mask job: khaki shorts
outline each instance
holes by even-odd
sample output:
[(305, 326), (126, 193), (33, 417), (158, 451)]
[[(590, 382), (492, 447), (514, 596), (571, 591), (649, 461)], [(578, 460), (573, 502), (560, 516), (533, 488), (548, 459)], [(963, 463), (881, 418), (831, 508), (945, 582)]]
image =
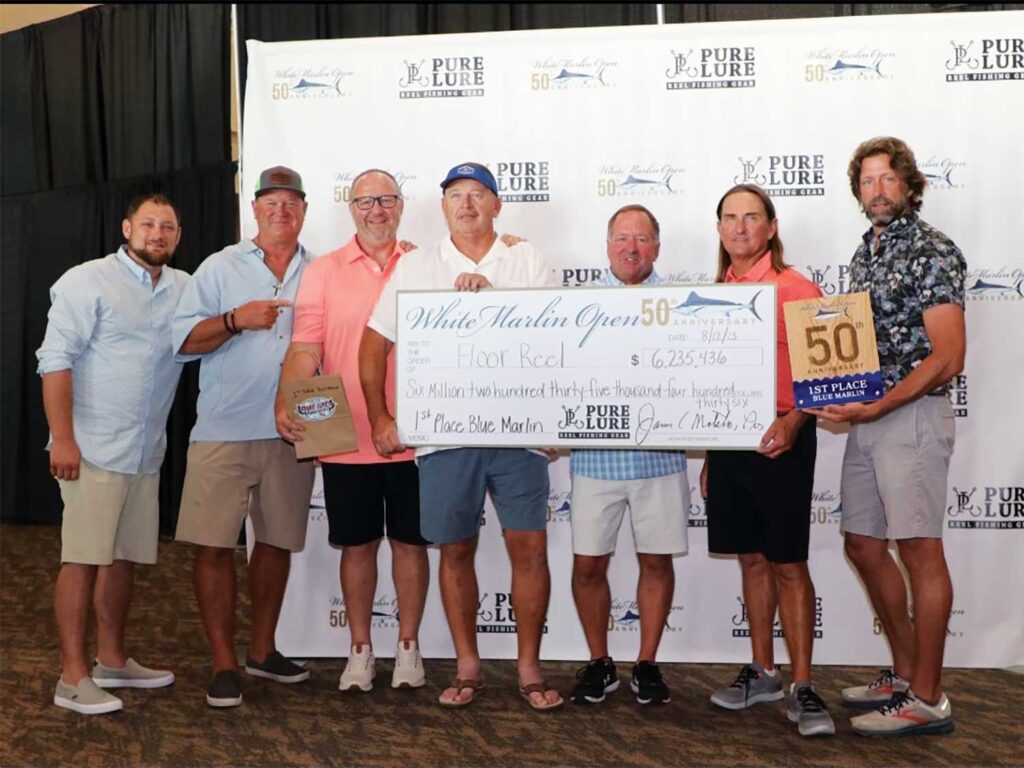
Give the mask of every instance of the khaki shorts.
[(106, 470), (81, 460), (79, 479), (74, 481), (58, 480), (64, 505), (61, 562), (91, 565), (111, 565), (115, 559), (145, 564), (156, 564), (159, 521), (159, 473), (147, 475), (118, 473)]
[(688, 551), (687, 525), (690, 502), (689, 484), (685, 471), (658, 477), (629, 480), (607, 480), (573, 475), (570, 517), (574, 555), (603, 556), (614, 552), (625, 510), (629, 509), (635, 549), (638, 553), (680, 555)]
[(926, 396), (901, 407), (876, 421), (853, 425), (848, 436), (842, 471), (841, 494), (842, 513), (841, 531), (879, 539), (942, 538), (946, 505), (948, 468), (955, 441), (955, 421), (951, 405), (945, 396)]
[(230, 548), (235, 546), (246, 515), (252, 520), (256, 541), (292, 551), (301, 551), (304, 546), (314, 474), (314, 461), (297, 461), (292, 446), (279, 439), (228, 442), (194, 442), (189, 445), (186, 474), (175, 540), (213, 547)]

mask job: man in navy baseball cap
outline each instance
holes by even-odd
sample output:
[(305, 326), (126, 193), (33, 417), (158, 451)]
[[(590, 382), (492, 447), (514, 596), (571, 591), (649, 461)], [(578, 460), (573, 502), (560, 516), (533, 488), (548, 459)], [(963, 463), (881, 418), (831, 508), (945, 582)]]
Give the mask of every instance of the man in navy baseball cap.
[(453, 182), (464, 179), (474, 180), (482, 184), (492, 191), (495, 195), (499, 195), (497, 184), (494, 176), (486, 166), (473, 162), (467, 162), (455, 166), (450, 169), (446, 177), (439, 186), (444, 190)]

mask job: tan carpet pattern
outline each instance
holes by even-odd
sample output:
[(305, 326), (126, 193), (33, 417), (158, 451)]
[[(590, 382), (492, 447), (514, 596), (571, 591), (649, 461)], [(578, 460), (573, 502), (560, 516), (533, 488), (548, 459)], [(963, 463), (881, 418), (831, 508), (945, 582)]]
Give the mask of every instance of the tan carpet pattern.
[[(602, 705), (584, 708), (567, 703), (563, 710), (545, 714), (530, 712), (515, 690), (515, 670), (512, 662), (484, 662), (488, 687), (470, 708), (454, 711), (436, 706), (436, 696), (455, 671), (453, 661), (427, 660), (428, 686), (416, 692), (389, 689), (391, 661), (378, 662), (379, 687), (365, 696), (337, 692), (342, 660), (311, 661), (312, 680), (292, 687), (242, 676), (245, 700), (241, 708), (217, 711), (205, 706), (208, 654), (191, 588), (191, 554), (186, 546), (161, 541), (159, 567), (139, 569), (129, 629), (130, 650), (145, 663), (171, 666), (178, 678), (174, 687), (154, 691), (124, 690), (125, 712), (87, 718), (52, 706), (53, 688), (59, 673), (52, 595), (59, 554), (58, 528), (3, 526), (0, 535), (0, 765), (11, 766), (443, 766), (1024, 766), (1024, 681), (1019, 675), (995, 670), (949, 670), (944, 678), (957, 718), (953, 735), (891, 740), (870, 740), (854, 735), (838, 699), (838, 688), (867, 681), (876, 670), (850, 667), (818, 667), (817, 686), (835, 715), (839, 733), (832, 739), (803, 739), (786, 719), (783, 704), (760, 705), (744, 712), (721, 711), (708, 702), (709, 690), (732, 679), (738, 669), (721, 665), (663, 665), (674, 699), (667, 707), (639, 706), (628, 690), (629, 664), (618, 665), (623, 686)], [(567, 697), (578, 663), (546, 664), (548, 677)], [(244, 659), (246, 622), (239, 626), (239, 654)], [(243, 552), (238, 552), (239, 580), (244, 585)], [(243, 586), (240, 615), (247, 609)], [(339, 635), (339, 650), (348, 639)]]

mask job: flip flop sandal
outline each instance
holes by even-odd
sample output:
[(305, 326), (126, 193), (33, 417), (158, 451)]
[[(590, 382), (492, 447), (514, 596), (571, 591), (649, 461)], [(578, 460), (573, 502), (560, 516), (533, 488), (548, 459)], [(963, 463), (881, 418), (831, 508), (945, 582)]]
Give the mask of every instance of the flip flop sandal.
[(558, 701), (553, 703), (549, 702), (545, 699), (545, 704), (538, 704), (532, 699), (531, 694), (538, 693), (543, 696), (548, 691), (557, 690), (549, 686), (543, 681), (537, 683), (533, 683), (519, 687), (519, 693), (534, 711), (548, 711), (556, 709), (560, 707), (564, 704), (564, 698), (560, 697)]
[(472, 696), (468, 699), (461, 701), (446, 700), (439, 698), (439, 705), (451, 708), (459, 708), (467, 706), (474, 702), (478, 693), (485, 688), (485, 683), (481, 680), (456, 678), (450, 687), (457, 690), (456, 696), (466, 689), (472, 691)]

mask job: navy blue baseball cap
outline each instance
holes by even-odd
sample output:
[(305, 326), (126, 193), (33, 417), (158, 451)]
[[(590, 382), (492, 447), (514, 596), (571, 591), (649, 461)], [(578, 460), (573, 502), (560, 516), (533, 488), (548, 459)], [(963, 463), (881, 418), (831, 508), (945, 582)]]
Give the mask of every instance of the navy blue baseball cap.
[(449, 184), (462, 179), (469, 179), (474, 180), (484, 185), (498, 196), (498, 190), (495, 178), (489, 169), (484, 165), (473, 162), (467, 162), (452, 167), (444, 180), (440, 185), (443, 191)]

